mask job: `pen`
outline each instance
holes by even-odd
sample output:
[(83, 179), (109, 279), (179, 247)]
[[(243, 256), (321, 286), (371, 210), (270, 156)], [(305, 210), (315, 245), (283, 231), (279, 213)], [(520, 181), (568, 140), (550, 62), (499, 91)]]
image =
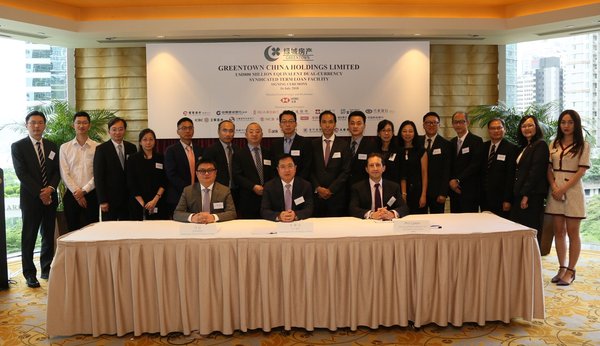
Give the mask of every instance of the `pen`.
[(440, 229), (443, 227), (441, 225), (433, 224), (435, 225), (430, 225), (431, 228), (435, 228)]

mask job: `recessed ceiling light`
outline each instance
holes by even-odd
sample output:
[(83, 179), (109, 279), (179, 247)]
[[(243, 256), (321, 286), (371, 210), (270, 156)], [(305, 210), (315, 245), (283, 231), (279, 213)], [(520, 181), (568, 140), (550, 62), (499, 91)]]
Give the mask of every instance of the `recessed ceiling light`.
[(421, 34), (419, 33), (416, 33), (412, 35), (416, 36), (421, 36)]
[(296, 35), (292, 33), (288, 33), (287, 36), (289, 37), (293, 37)]
[(157, 38), (165, 38), (165, 36), (163, 35), (158, 35)]
[(565, 28), (573, 28), (576, 26), (574, 25), (566, 25)]

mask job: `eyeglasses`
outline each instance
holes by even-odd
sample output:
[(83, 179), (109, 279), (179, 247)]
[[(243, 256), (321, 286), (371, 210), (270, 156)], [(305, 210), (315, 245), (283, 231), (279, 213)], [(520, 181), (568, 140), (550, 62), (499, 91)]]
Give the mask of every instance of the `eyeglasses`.
[(198, 173), (201, 174), (210, 174), (216, 171), (216, 169), (200, 169), (195, 171)]
[(43, 121), (30, 121), (27, 123), (31, 126), (39, 125), (43, 125), (46, 123)]
[(296, 167), (294, 164), (290, 164), (286, 165), (279, 165), (278, 168), (283, 170), (284, 169), (292, 169)]
[(505, 128), (501, 126), (496, 126), (494, 127), (489, 127), (488, 129), (492, 131), (501, 130)]
[(177, 128), (182, 131), (189, 131), (194, 130), (194, 127), (192, 126), (184, 126)]
[(437, 125), (440, 123), (437, 121), (425, 121), (424, 124), (428, 126), (432, 126)]
[(466, 120), (455, 120), (451, 122), (454, 124), (466, 124)]
[(284, 124), (292, 124), (296, 122), (295, 120), (283, 120), (279, 123)]

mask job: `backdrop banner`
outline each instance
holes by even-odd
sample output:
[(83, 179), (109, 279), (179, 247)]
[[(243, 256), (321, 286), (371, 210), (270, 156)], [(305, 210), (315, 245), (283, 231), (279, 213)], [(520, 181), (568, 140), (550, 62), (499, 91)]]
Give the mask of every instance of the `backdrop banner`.
[(195, 122), (195, 138), (217, 138), (217, 123), (229, 118), (236, 123), (236, 137), (243, 136), (247, 123), (260, 122), (265, 137), (280, 137), (278, 114), (289, 108), (298, 114), (298, 133), (307, 136), (320, 136), (318, 116), (322, 110), (331, 110), (337, 115), (338, 134), (347, 135), (347, 115), (354, 110), (363, 110), (368, 117), (366, 135), (376, 135), (376, 124), (383, 119), (389, 119), (399, 126), (401, 121), (408, 119), (415, 121), (419, 127), (422, 117), (429, 109), (429, 42), (309, 42), (197, 43), (147, 44), (148, 124), (156, 133), (158, 138), (177, 138), (176, 121), (185, 115)]

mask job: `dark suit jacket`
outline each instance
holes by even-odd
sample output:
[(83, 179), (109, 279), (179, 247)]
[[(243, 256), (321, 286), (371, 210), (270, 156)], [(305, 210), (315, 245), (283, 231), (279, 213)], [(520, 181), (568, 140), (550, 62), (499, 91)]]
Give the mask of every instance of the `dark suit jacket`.
[[(168, 147), (165, 153), (165, 171), (168, 182), (166, 194), (166, 201), (170, 204), (177, 204), (184, 187), (191, 184), (191, 179), (189, 165), (186, 153), (180, 141)], [(194, 155), (196, 162), (202, 158), (202, 149), (198, 146), (193, 146)]]
[[(334, 194), (329, 200), (336, 199), (336, 195), (341, 196), (345, 195), (346, 183), (349, 174), (351, 161), (351, 153), (347, 142), (336, 135), (335, 140), (331, 145), (330, 156), (327, 167), (325, 167), (322, 143), (322, 137), (313, 139), (312, 146), (313, 156), (311, 180), (314, 189), (320, 186), (327, 188)], [(338, 158), (333, 158), (334, 154), (342, 156)]]
[(518, 147), (504, 138), (498, 145), (490, 167), (488, 169), (488, 158), (491, 145), (491, 140), (484, 143), (482, 159), (482, 190), (481, 209), (491, 211), (495, 213), (502, 213), (502, 203), (507, 202), (512, 203), (513, 199), (513, 188), (514, 182), (517, 151)]
[[(44, 187), (42, 181), (41, 171), (36, 150), (33, 145), (29, 136), (12, 144), (11, 149), (12, 158), (15, 172), (20, 182), (20, 208), (25, 209), (42, 204), (39, 197), (41, 189)], [(52, 142), (42, 138), (46, 169), (46, 175), (48, 186), (52, 186), (54, 190), (52, 198), (55, 207), (57, 204), (57, 197), (56, 190), (60, 180), (59, 159), (59, 152), (57, 146)]]
[[(290, 153), (297, 167), (296, 176), (300, 176), (306, 180), (310, 180), (312, 157), (312, 147), (309, 139), (298, 134), (296, 134), (292, 143)], [(276, 177), (278, 176), (276, 169), (277, 165), (277, 161), (284, 152), (284, 138), (277, 138), (273, 140), (271, 147), (271, 152), (273, 160), (272, 165), (274, 170), (272, 175)]]
[[(364, 180), (356, 183), (352, 186), (349, 210), (351, 216), (362, 218), (371, 209), (372, 203), (372, 197), (369, 179)], [(400, 185), (392, 181), (383, 179), (382, 185), (383, 191), (383, 198), (382, 203), (387, 209), (396, 211), (400, 217), (408, 215), (409, 211), (408, 207), (402, 198), (402, 193)], [(392, 197), (396, 198), (393, 203), (389, 203)]]
[(129, 208), (129, 192), (127, 186), (127, 177), (125, 171), (127, 169), (127, 157), (134, 154), (137, 150), (135, 145), (127, 141), (123, 141), (125, 158), (125, 170), (122, 167), (115, 147), (110, 139), (109, 140), (97, 146), (94, 158), (93, 169), (94, 167), (94, 177), (98, 202), (100, 204), (108, 202), (112, 211), (116, 208)]
[[(220, 140), (217, 140), (214, 144), (204, 150), (204, 158), (212, 160), (216, 162), (217, 176), (216, 181), (221, 184), (228, 187), (230, 183), (230, 179), (226, 154)], [(232, 143), (233, 154), (235, 154), (239, 148)], [(232, 160), (233, 162), (233, 155)]]
[[(428, 180), (427, 195), (428, 199), (434, 200), (439, 196), (447, 196), (449, 187), (450, 173), (452, 158), (453, 154), (450, 142), (438, 134), (433, 142), (432, 142), (430, 150), (427, 152), (428, 156)], [(426, 146), (425, 142), (426, 138), (425, 136), (419, 136), (420, 145), (424, 147)]]
[[(457, 145), (457, 137), (452, 138), (452, 157), (453, 157), (450, 180), (457, 179), (460, 181), (461, 195), (450, 193), (451, 197), (458, 198), (463, 201), (469, 201), (468, 204), (478, 206), (479, 202), (480, 194), (481, 156), (483, 151), (483, 142), (481, 137), (468, 132), (460, 151), (457, 155), (456, 153)], [(451, 198), (451, 206), (453, 210), (452, 201)]]
[[(348, 188), (350, 189), (355, 182), (361, 181), (368, 178), (368, 175), (365, 169), (367, 161), (367, 155), (374, 152), (378, 152), (376, 144), (373, 140), (369, 138), (363, 137), (356, 151), (356, 155), (353, 156), (351, 162), (350, 174), (348, 180)], [(350, 137), (349, 142), (351, 143), (352, 139)]]
[(515, 181), (513, 190), (515, 197), (529, 196), (533, 194), (539, 194), (544, 195), (548, 193), (548, 183), (546, 177), (549, 159), (549, 149), (547, 144), (542, 138), (525, 147), (519, 162), (516, 164)]
[[(197, 213), (202, 211), (202, 187), (197, 181), (194, 185), (190, 185), (184, 188), (179, 202), (175, 210), (173, 218), (175, 221), (188, 222), (188, 217), (192, 214)], [(216, 182), (213, 184), (213, 190), (211, 196), (211, 201), (210, 212), (217, 215), (219, 219), (219, 222), (233, 220), (236, 218), (236, 211), (232, 196), (229, 188)], [(223, 208), (215, 209), (214, 204), (223, 202)]]
[[(263, 173), (263, 184), (261, 184), (252, 153), (247, 145), (235, 150), (233, 158), (233, 174), (236, 185), (239, 189), (239, 201), (238, 210), (242, 218), (260, 218), (260, 209), (262, 196), (256, 195), (253, 190), (254, 185), (262, 185), (267, 181), (271, 180), (273, 173), (272, 167), (274, 163), (271, 158), (271, 154), (269, 150), (261, 146), (261, 150)], [(266, 160), (271, 165), (265, 165)]]
[[(262, 201), (261, 210), (261, 214), (264, 219), (274, 221), (285, 208), (284, 191), (282, 182), (280, 178), (276, 177), (265, 184)], [(312, 215), (314, 206), (312, 185), (301, 177), (296, 176), (292, 188), (292, 210), (294, 210), (299, 220), (310, 218)], [(297, 204), (294, 201), (303, 196), (304, 202)]]

